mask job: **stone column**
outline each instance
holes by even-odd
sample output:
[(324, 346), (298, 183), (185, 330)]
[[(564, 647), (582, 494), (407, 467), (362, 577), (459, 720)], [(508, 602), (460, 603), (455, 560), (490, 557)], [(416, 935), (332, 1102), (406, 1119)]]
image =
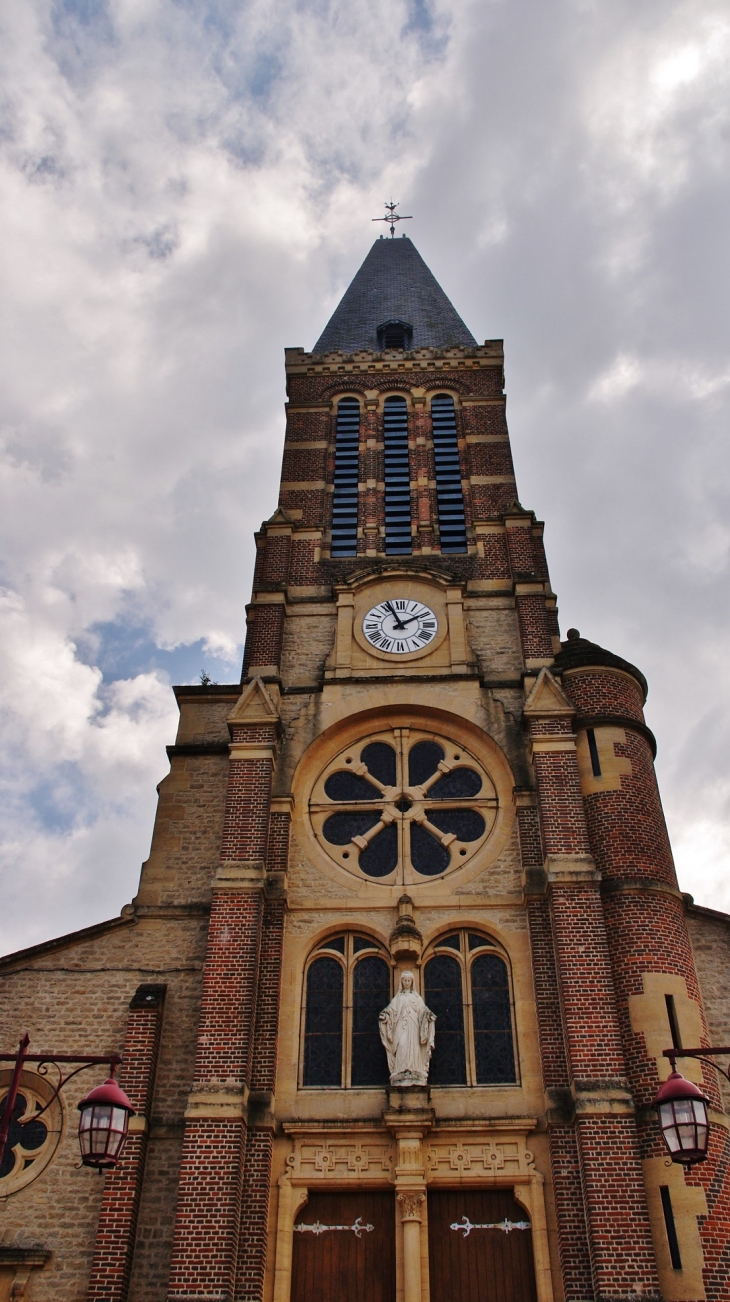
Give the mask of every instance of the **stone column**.
[(423, 1149), (423, 1139), (434, 1124), (435, 1114), (429, 1103), (429, 1091), (426, 1086), (389, 1087), (388, 1094), (388, 1107), (383, 1114), (384, 1123), (390, 1132), (394, 1134), (397, 1145), (397, 1161), (395, 1171), (395, 1189), (402, 1233), (402, 1259), (404, 1302), (422, 1302), (422, 1273), (425, 1268), (422, 1247), (422, 1224), (426, 1201), (425, 1163)]
[(396, 1197), (400, 1209), (403, 1239), (404, 1302), (421, 1302), (421, 1209), (425, 1201), (425, 1194), (420, 1192), (399, 1192)]

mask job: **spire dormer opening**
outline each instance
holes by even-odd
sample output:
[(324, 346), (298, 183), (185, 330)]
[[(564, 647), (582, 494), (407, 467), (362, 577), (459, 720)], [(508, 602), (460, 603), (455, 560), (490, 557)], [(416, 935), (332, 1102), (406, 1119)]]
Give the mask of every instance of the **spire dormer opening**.
[(385, 322), (377, 327), (377, 334), (379, 350), (384, 351), (394, 349), (406, 350), (410, 348), (413, 336), (413, 326), (405, 320), (394, 319)]

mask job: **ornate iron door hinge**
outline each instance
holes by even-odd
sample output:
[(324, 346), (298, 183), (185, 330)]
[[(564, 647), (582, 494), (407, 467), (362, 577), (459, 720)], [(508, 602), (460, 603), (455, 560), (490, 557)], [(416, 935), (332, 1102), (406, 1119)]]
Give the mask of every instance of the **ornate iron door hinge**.
[(452, 1223), (450, 1226), (451, 1230), (457, 1231), (462, 1230), (466, 1239), (472, 1230), (489, 1230), (493, 1229), (508, 1233), (514, 1230), (527, 1230), (531, 1229), (531, 1223), (526, 1221), (513, 1222), (505, 1218), (503, 1222), (480, 1224), (472, 1224), (469, 1220), (467, 1216), (462, 1216), (462, 1223)]
[(311, 1224), (298, 1223), (294, 1225), (294, 1230), (300, 1232), (309, 1232), (316, 1235), (320, 1235), (328, 1231), (351, 1231), (355, 1233), (356, 1237), (360, 1238), (363, 1232), (369, 1233), (374, 1231), (375, 1227), (371, 1224), (362, 1224), (362, 1217), (358, 1217), (353, 1225), (325, 1225), (318, 1221)]

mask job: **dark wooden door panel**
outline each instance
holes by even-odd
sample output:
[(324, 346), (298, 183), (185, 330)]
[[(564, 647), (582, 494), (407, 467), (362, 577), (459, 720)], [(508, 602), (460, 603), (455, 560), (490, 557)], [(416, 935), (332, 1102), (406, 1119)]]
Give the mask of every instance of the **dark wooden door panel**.
[(428, 1192), (428, 1208), (430, 1280), (431, 1302), (536, 1302), (536, 1293), (531, 1230), (515, 1229), (508, 1233), (503, 1230), (471, 1229), (466, 1236), (463, 1229), (453, 1230), (452, 1224), (463, 1225), (463, 1216), (473, 1225), (529, 1221), (527, 1213), (517, 1204), (511, 1190), (462, 1190)]
[(372, 1224), (372, 1232), (363, 1230), (359, 1238), (352, 1230), (329, 1230), (316, 1234), (311, 1231), (294, 1231), (294, 1242), (291, 1302), (395, 1302), (395, 1216), (393, 1191), (364, 1191), (353, 1193), (310, 1193), (309, 1200), (296, 1217), (296, 1224), (333, 1226), (337, 1225), (352, 1226), (359, 1218), (362, 1225)]

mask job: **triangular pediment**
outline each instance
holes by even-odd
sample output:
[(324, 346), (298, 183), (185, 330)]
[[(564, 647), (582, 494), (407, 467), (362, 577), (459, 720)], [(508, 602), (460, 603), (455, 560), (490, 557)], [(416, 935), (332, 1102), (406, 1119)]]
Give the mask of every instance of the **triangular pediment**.
[(260, 677), (255, 677), (244, 689), (227, 721), (229, 725), (259, 722), (273, 723), (278, 721), (279, 715), (277, 707), (271, 695)]
[(278, 507), (272, 516), (263, 523), (267, 526), (280, 525), (294, 526), (295, 521), (280, 507)]
[(547, 668), (542, 668), (540, 673), (526, 701), (523, 712), (526, 717), (562, 717), (573, 716), (576, 712), (575, 707), (566, 696), (559, 684)]

